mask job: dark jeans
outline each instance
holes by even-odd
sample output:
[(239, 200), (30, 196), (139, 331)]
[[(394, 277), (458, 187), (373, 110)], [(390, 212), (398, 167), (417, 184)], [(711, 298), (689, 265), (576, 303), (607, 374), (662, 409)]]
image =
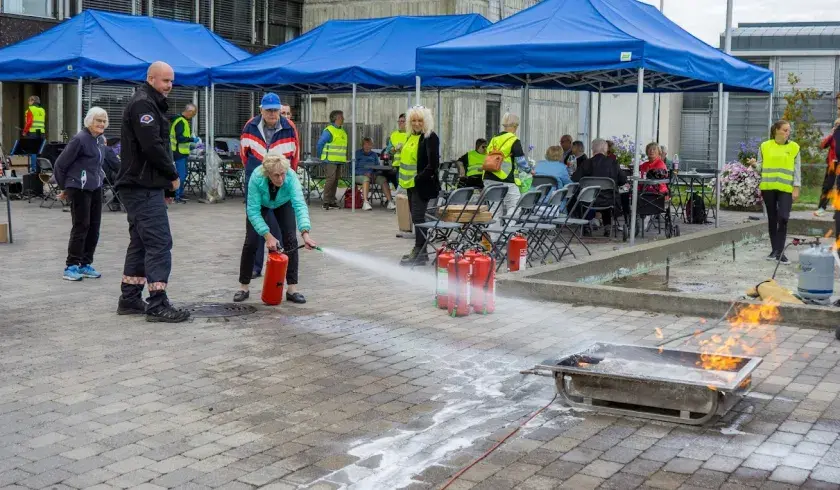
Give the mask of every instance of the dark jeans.
[(120, 188), (119, 196), (126, 210), (129, 227), (130, 240), (126, 254), (121, 287), (123, 300), (129, 300), (141, 297), (144, 285), (147, 284), (150, 295), (147, 308), (152, 309), (168, 304), (165, 290), (171, 270), (171, 250), (173, 243), (169, 225), (167, 210), (163, 189)]
[[(298, 268), (299, 256), (297, 248), (298, 244), (296, 236), (297, 229), (294, 211), (290, 202), (272, 210), (263, 207), (261, 211), (264, 220), (269, 214), (273, 214), (282, 232), (279, 238), (289, 259), (289, 263), (286, 276), (287, 284), (293, 285), (298, 283)], [(240, 284), (249, 284), (251, 280), (251, 275), (254, 268), (254, 258), (261, 239), (264, 248), (264, 238), (257, 233), (250, 221), (246, 217), (246, 238), (243, 246), (240, 263), (240, 275), (239, 280)]]
[(787, 231), (787, 226), (793, 201), (791, 193), (775, 190), (765, 190), (761, 192), (765, 205), (768, 218), (768, 226), (772, 249), (773, 253), (781, 253), (785, 246)]
[(430, 200), (423, 200), (415, 189), (409, 188), (407, 192), (411, 210), (412, 223), (414, 224), (415, 234), (415, 247), (419, 248), (422, 247), (426, 239), (426, 230), (415, 225), (426, 222), (425, 214)]
[(66, 261), (66, 266), (78, 265), (82, 266), (92, 264), (100, 233), (102, 206), (102, 189), (90, 190), (85, 190), (74, 188), (67, 188), (66, 192), (69, 197), (72, 226), (68, 248), (68, 255)]
[[(258, 236), (258, 241), (254, 258), (253, 273), (261, 274), (265, 258), (265, 241), (262, 236)], [(280, 237), (280, 229), (273, 213), (268, 213), (266, 220), (272, 235), (276, 237)], [(244, 187), (244, 195), (246, 206), (247, 208), (248, 188), (248, 181), (256, 166), (248, 171), (246, 169), (246, 181)]]
[(831, 172), (831, 167), (827, 166), (822, 187), (821, 197), (819, 201), (818, 208), (822, 209), (826, 209), (828, 205), (829, 201), (829, 193), (835, 185), (836, 175)]

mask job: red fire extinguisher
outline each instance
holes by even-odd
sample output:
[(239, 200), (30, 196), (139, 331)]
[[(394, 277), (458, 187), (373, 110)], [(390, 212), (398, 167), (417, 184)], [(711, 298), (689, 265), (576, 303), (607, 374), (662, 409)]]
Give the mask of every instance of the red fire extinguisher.
[(470, 270), (470, 274), (472, 277), (473, 271), (474, 260), (483, 254), (480, 251), (475, 249), (469, 249), (464, 253), (464, 257), (469, 261), (471, 266)]
[(448, 309), (448, 264), (454, 259), (454, 251), (446, 246), (442, 246), (438, 251), (436, 262), (436, 291), (435, 298), (436, 306), (441, 309)]
[(471, 304), (475, 313), (487, 314), (495, 312), (495, 277), (496, 263), (494, 258), (487, 254), (481, 254), (474, 260), (473, 267), (471, 298)]
[(288, 256), (280, 250), (275, 251), (269, 251), (264, 279), (263, 288), (261, 298), (264, 303), (268, 305), (277, 305), (281, 304), (283, 295), (285, 279), (289, 261)]
[(448, 265), (448, 313), (452, 316), (467, 316), (470, 312), (470, 275), (469, 277), (470, 265), (469, 260), (460, 254), (456, 254), (453, 259)]
[(527, 240), (522, 234), (517, 234), (509, 240), (507, 253), (508, 265), (508, 270), (512, 272), (525, 269), (527, 261)]

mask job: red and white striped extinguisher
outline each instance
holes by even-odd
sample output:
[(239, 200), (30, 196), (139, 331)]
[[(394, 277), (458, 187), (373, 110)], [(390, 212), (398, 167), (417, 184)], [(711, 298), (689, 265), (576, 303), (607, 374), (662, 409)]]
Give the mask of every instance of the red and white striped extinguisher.
[(522, 235), (518, 233), (510, 239), (508, 243), (507, 257), (508, 265), (508, 270), (512, 272), (518, 271), (526, 268), (527, 260), (527, 248), (528, 246), (527, 239)]
[(448, 313), (452, 316), (467, 316), (470, 312), (470, 265), (469, 260), (460, 253), (456, 253), (453, 259), (448, 265)]
[(448, 264), (454, 259), (454, 251), (448, 245), (444, 245), (437, 251), (436, 264), (436, 284), (435, 303), (438, 308), (443, 309), (448, 309)]
[(495, 278), (496, 262), (494, 258), (488, 254), (481, 254), (473, 260), (473, 272), (471, 280), (472, 284), (471, 297), (471, 305), (475, 313), (486, 314), (495, 312)]

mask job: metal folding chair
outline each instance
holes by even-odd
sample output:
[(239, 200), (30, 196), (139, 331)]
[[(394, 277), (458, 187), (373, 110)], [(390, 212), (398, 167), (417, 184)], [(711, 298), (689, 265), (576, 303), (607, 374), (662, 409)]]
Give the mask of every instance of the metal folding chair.
[[(425, 231), (425, 241), (419, 253), (427, 256), (436, 254), (436, 250), (435, 243), (454, 241), (456, 240), (449, 240), (453, 233), (460, 233), (464, 227), (465, 223), (461, 221), (466, 210), (466, 206), (471, 199), (475, 191), (475, 188), (469, 187), (452, 191), (446, 199), (445, 203), (437, 208), (432, 221), (427, 221), (413, 225)], [(445, 221), (443, 219), (449, 206), (463, 206), (457, 216), (455, 222)], [(428, 246), (432, 246), (432, 251), (428, 252)]]
[(477, 200), (476, 205), (478, 210), (482, 206), (486, 205), (491, 213), (490, 220), (483, 222), (474, 222), (479, 213), (474, 214), (468, 223), (466, 223), (460, 233), (458, 245), (465, 245), (469, 246), (478, 245), (481, 241), (483, 235), (483, 231), (489, 226), (497, 222), (497, 218), (498, 214), (503, 207), (503, 202), (508, 190), (508, 186), (487, 186), (482, 189)]
[[(617, 233), (619, 228), (619, 217), (624, 215), (621, 209), (620, 202), (620, 198), (618, 188), (614, 180), (608, 177), (582, 177), (579, 183), (581, 187), (585, 187), (596, 186), (600, 187), (599, 195), (611, 191), (612, 193), (612, 199), (609, 205), (598, 206), (594, 205), (590, 208), (590, 212), (607, 211), (611, 212), (612, 221), (610, 230), (612, 237), (617, 237)], [(624, 227), (622, 228), (624, 240), (627, 236), (627, 224), (625, 220)]]
[(43, 186), (43, 191), (39, 207), (51, 209), (56, 203), (60, 203), (64, 206), (64, 202), (58, 199), (58, 195), (60, 190), (53, 176), (53, 165), (51, 161), (45, 158), (37, 158), (37, 164), (40, 169), (38, 177)]
[[(564, 240), (565, 244), (563, 249), (560, 253), (558, 260), (561, 260), (566, 251), (570, 251), (575, 258), (576, 256), (571, 248), (571, 241), (574, 239), (583, 246), (589, 255), (592, 253), (581, 239), (582, 228), (590, 223), (589, 219), (574, 218), (578, 209), (583, 208), (581, 216), (587, 216), (600, 190), (599, 186), (591, 186), (581, 189), (572, 207), (564, 218), (559, 219), (559, 225), (558, 234), (566, 230), (572, 234), (568, 241)], [(577, 231), (581, 231), (580, 235)]]
[[(526, 222), (528, 218), (533, 212), (536, 207), (541, 195), (541, 191), (529, 191), (521, 196), (510, 216), (500, 218), (501, 224), (488, 226), (484, 231), (484, 235), (490, 239), (491, 248), (490, 253), (497, 261), (497, 270), (501, 268), (502, 264), (506, 262), (507, 249), (507, 243), (514, 234), (524, 232), (529, 233), (530, 230), (525, 229), (522, 223)], [(495, 239), (492, 235), (496, 235)]]

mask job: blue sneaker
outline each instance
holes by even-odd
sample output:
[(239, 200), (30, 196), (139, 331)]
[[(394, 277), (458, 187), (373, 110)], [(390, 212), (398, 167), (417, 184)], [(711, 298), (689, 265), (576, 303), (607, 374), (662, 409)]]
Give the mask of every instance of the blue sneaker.
[(79, 266), (72, 265), (74, 266), (69, 266), (64, 270), (63, 279), (71, 281), (81, 281), (84, 277), (80, 270)]
[(91, 265), (84, 265), (79, 268), (79, 272), (83, 277), (88, 278), (101, 278), (101, 273), (97, 272)]

